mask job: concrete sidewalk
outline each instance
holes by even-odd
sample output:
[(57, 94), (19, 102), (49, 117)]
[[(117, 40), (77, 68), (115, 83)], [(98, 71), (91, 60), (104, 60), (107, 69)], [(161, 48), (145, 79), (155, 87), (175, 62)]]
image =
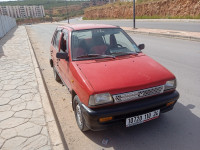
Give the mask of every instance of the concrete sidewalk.
[(5, 150), (34, 150), (32, 149), (45, 150), (56, 149), (60, 150), (64, 149), (58, 130), (44, 86), (34, 54), (30, 44), (26, 30), (24, 26), (19, 26), (19, 27), (12, 29), (5, 37), (0, 40), (0, 149)]

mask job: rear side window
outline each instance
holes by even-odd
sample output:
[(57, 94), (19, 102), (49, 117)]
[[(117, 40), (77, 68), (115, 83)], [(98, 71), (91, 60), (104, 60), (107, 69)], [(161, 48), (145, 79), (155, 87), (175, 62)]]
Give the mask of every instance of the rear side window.
[(55, 47), (55, 42), (57, 34), (58, 31), (55, 31), (52, 41), (53, 46)]
[(55, 50), (56, 48), (58, 52), (59, 47), (59, 43), (61, 35), (61, 31), (57, 30), (59, 31), (56, 31), (53, 42), (53, 44), (55, 48)]

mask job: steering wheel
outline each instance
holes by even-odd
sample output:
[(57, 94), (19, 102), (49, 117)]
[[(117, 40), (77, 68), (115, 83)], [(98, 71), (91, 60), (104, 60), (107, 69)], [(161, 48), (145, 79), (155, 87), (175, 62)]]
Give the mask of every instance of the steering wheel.
[(121, 44), (117, 44), (117, 47), (122, 48), (123, 46)]

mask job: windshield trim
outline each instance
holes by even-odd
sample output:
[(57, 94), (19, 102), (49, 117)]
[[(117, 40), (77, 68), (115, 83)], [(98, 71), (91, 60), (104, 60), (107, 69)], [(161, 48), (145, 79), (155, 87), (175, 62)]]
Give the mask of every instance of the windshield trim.
[[(73, 42), (72, 38), (73, 32), (82, 31), (92, 30), (97, 29), (120, 29), (121, 31), (130, 42), (138, 47), (137, 45), (129, 35), (121, 28), (117, 26), (114, 28), (95, 28), (87, 29), (75, 30), (71, 31), (71, 35), (70, 46), (71, 60), (74, 61), (80, 61), (89, 60), (102, 59), (109, 58), (114, 59), (111, 57), (97, 57), (83, 58), (78, 58), (80, 59), (74, 58), (73, 60), (72, 53), (72, 40)], [(136, 53), (137, 55), (137, 53), (141, 53), (142, 51), (138, 48), (139, 49), (135, 49)], [(131, 54), (126, 54), (129, 55)], [(113, 56), (116, 57), (118, 56)], [(121, 56), (123, 56), (122, 54)]]

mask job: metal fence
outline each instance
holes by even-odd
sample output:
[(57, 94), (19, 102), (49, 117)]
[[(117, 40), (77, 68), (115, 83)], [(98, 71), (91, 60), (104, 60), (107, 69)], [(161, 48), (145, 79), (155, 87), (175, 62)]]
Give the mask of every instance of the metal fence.
[(8, 16), (6, 16), (0, 15), (0, 38), (4, 36), (9, 30), (16, 26), (16, 20), (15, 19)]

